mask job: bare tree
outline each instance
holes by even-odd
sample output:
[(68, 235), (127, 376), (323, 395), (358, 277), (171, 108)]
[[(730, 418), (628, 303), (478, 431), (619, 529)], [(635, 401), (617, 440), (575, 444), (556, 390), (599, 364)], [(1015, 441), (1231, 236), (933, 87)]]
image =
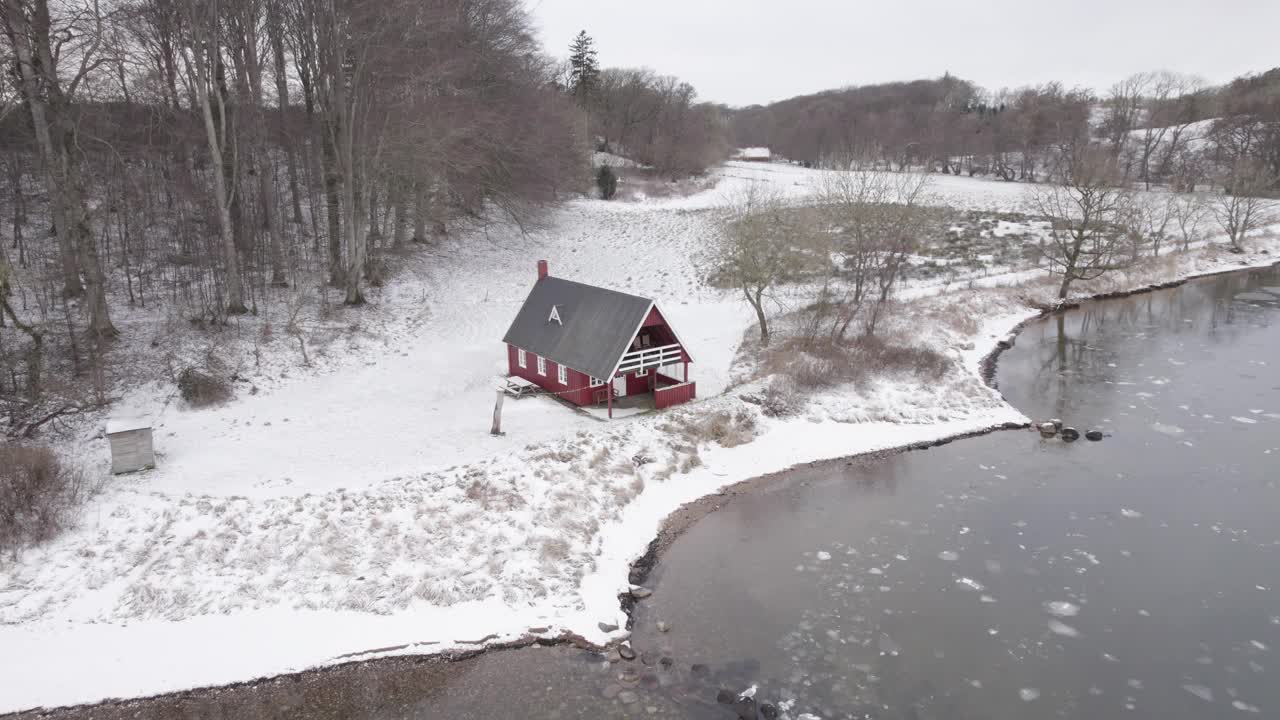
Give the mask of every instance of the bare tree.
[[(109, 315), (105, 291), (105, 278), (91, 225), (82, 170), (82, 150), (73, 105), (78, 90), (98, 68), (112, 61), (102, 53), (104, 15), (96, 0), (84, 0), (83, 6), (71, 8), (68, 16), (56, 27), (47, 0), (4, 0), (0, 20), (12, 47), (20, 91), (31, 117), (52, 202), (55, 225), (59, 240), (65, 295), (70, 296), (86, 295), (90, 331), (99, 338), (118, 335)], [(75, 71), (69, 72), (58, 63), (67, 58), (79, 58)], [(83, 290), (79, 280), (82, 273), (84, 280)]]
[(1240, 160), (1230, 168), (1222, 179), (1223, 193), (1215, 197), (1211, 205), (1212, 212), (1228, 238), (1234, 252), (1244, 252), (1243, 242), (1248, 234), (1273, 222), (1277, 213), (1275, 200), (1264, 197), (1264, 193), (1277, 181), (1269, 175), (1264, 164), (1248, 160)]
[(830, 245), (823, 255), (834, 259), (822, 282), (814, 309), (815, 315), (829, 313), (831, 321), (829, 335), (832, 341), (842, 341), (868, 300), (872, 303), (864, 329), (865, 334), (874, 334), (876, 325), (910, 255), (916, 250), (926, 213), (925, 205), (929, 180), (928, 175), (917, 173), (895, 173), (857, 169), (827, 171), (819, 178), (818, 207)]
[[(1143, 100), (1152, 79), (1152, 74), (1143, 72), (1132, 75), (1119, 82), (1112, 85), (1102, 103), (1103, 111), (1101, 130), (1113, 159), (1119, 159), (1129, 145), (1130, 133), (1137, 128), (1142, 116)], [(1129, 162), (1124, 162), (1123, 175), (1126, 180), (1130, 171)]]
[(1174, 222), (1180, 203), (1178, 197), (1173, 194), (1132, 197), (1121, 219), (1130, 241), (1130, 262), (1137, 262), (1145, 249), (1149, 246), (1153, 257), (1158, 257), (1166, 239), (1170, 225)]
[(1174, 222), (1178, 228), (1180, 239), (1180, 249), (1185, 252), (1189, 249), (1191, 244), (1200, 240), (1202, 235), (1201, 227), (1210, 209), (1206, 197), (1200, 194), (1181, 195), (1171, 207)]
[(755, 312), (758, 320), (761, 346), (768, 347), (771, 337), (766, 302), (779, 285), (798, 279), (802, 275), (810, 257), (804, 246), (809, 233), (807, 214), (789, 206), (775, 189), (759, 184), (751, 184), (731, 198), (720, 228), (720, 239), (714, 250), (713, 272), (717, 280), (738, 289)]
[(1052, 272), (1062, 275), (1058, 298), (1066, 300), (1072, 283), (1078, 280), (1093, 280), (1128, 264), (1123, 250), (1127, 236), (1121, 229), (1129, 211), (1131, 194), (1122, 187), (1116, 159), (1109, 150), (1088, 146), (1071, 148), (1067, 154), (1061, 183), (1038, 186), (1031, 203), (1038, 213), (1051, 219), (1050, 241), (1046, 257)]
[(1153, 171), (1160, 173), (1166, 164), (1162, 161), (1152, 168), (1158, 151), (1165, 146), (1164, 158), (1170, 158), (1176, 151), (1187, 127), (1194, 117), (1188, 113), (1192, 105), (1186, 98), (1200, 89), (1203, 82), (1196, 78), (1167, 71), (1161, 71), (1140, 76), (1145, 78), (1142, 88), (1143, 94), (1139, 100), (1141, 132), (1137, 134), (1139, 177), (1149, 190), (1153, 181)]

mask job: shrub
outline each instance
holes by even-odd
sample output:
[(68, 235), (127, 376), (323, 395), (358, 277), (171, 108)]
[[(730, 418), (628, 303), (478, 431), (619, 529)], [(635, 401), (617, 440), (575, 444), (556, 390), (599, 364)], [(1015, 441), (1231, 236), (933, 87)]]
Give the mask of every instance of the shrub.
[(750, 395), (743, 395), (742, 400), (758, 405), (765, 416), (770, 417), (788, 417), (801, 411), (804, 406), (804, 402), (793, 382), (784, 377), (776, 377), (758, 392)]
[(55, 453), (46, 447), (3, 445), (0, 449), (0, 558), (7, 554), (15, 557), (21, 548), (50, 539), (63, 528), (86, 495), (81, 475), (63, 464)]
[(233, 392), (229, 380), (204, 372), (193, 367), (188, 367), (181, 372), (177, 380), (177, 385), (182, 398), (193, 407), (199, 408), (227, 401), (232, 398)]
[(616, 195), (618, 182), (617, 176), (609, 165), (602, 165), (599, 169), (596, 176), (596, 183), (601, 195), (601, 199), (610, 200)]
[(890, 344), (879, 336), (864, 336), (847, 343), (825, 342), (806, 342), (800, 339), (793, 339), (770, 348), (766, 357), (764, 367), (767, 373), (789, 378), (798, 389), (811, 390), (895, 374), (914, 375), (924, 379), (935, 378), (948, 372), (951, 364), (944, 355), (928, 347)]

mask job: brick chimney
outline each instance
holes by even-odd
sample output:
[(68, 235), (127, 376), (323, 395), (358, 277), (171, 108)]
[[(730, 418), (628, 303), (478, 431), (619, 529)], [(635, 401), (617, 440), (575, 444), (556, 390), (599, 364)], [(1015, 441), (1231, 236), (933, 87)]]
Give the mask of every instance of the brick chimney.
[(539, 260), (537, 263), (538, 278), (541, 279), (548, 277), (548, 262), (545, 260)]

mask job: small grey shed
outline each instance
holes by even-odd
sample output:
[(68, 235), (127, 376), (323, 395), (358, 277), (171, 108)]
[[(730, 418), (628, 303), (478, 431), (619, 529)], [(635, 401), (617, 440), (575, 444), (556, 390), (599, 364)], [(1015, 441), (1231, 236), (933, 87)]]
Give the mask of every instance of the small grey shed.
[(128, 473), (155, 467), (155, 461), (151, 423), (145, 419), (131, 418), (114, 418), (107, 421), (106, 434), (111, 448), (112, 464), (112, 474)]

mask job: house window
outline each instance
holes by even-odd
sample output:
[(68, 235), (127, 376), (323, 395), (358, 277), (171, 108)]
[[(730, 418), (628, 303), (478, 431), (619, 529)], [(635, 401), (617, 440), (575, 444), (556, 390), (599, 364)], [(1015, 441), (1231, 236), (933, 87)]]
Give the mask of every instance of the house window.
[(537, 371), (539, 375), (546, 376), (547, 372), (547, 368), (546, 361), (545, 357), (538, 356), (537, 361)]
[(517, 360), (519, 368), (527, 368), (527, 352), (523, 349), (517, 349)]
[(645, 368), (637, 371), (636, 373), (636, 377), (644, 377), (648, 375), (649, 369)]
[(560, 364), (557, 370), (557, 377), (559, 384), (567, 386), (568, 382), (568, 376), (567, 369), (564, 365)]
[(590, 379), (590, 387), (599, 387), (604, 385), (605, 383), (601, 380), (592, 376)]

